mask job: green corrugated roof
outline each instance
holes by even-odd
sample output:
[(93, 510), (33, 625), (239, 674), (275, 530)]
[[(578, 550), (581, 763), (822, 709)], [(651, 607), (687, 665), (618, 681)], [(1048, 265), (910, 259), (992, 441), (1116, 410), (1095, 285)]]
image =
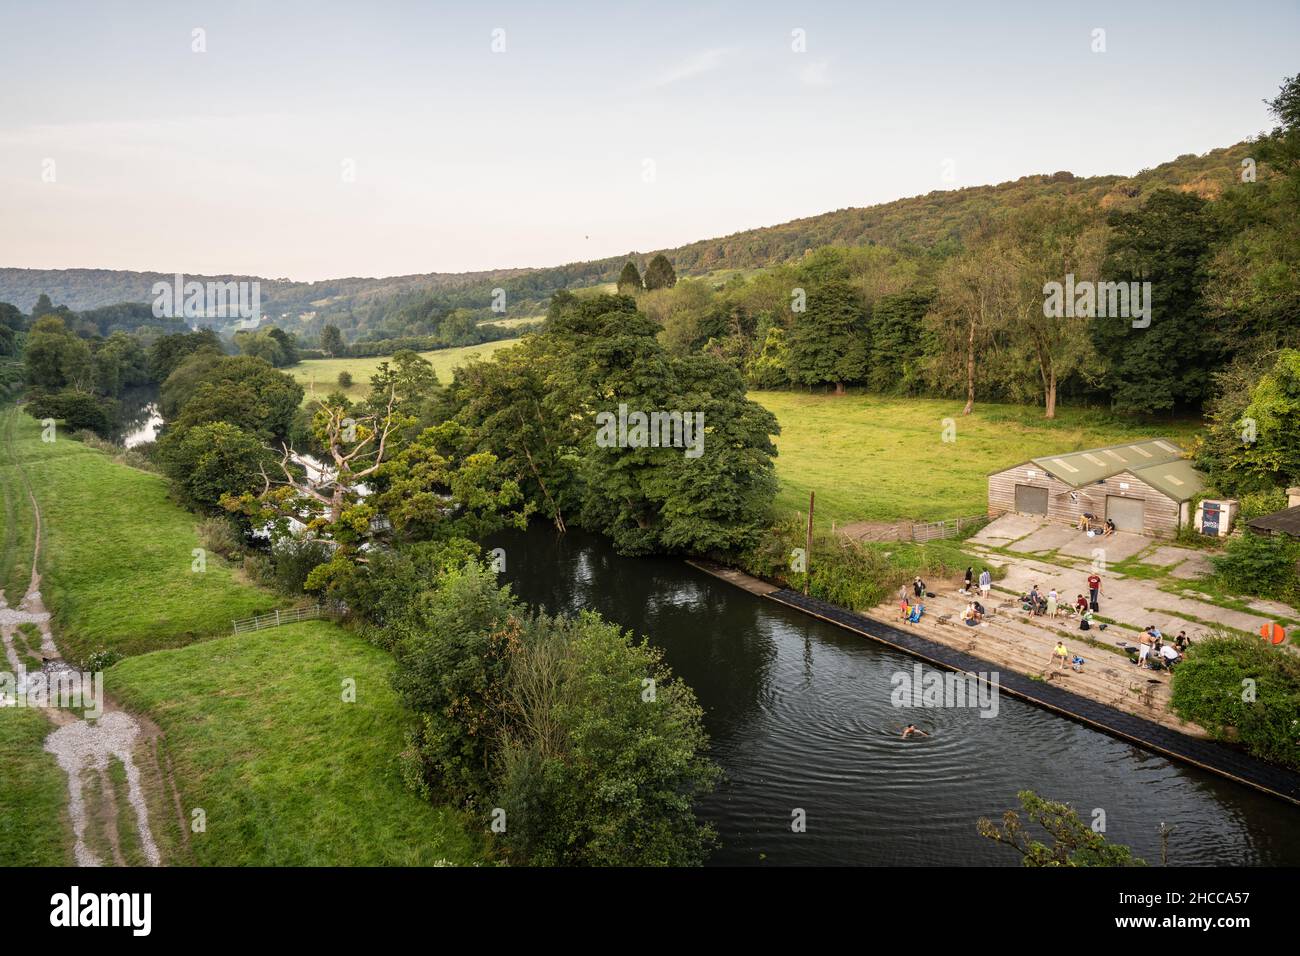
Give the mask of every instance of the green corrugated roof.
[[(1182, 462), (1184, 450), (1164, 437), (1146, 440), (1032, 459), (1034, 463), (1063, 482), (1076, 488), (1103, 480), (1126, 470), (1141, 478), (1140, 472), (1173, 462)], [(1175, 482), (1180, 481), (1191, 486), (1182, 469), (1173, 473), (1174, 479), (1162, 485), (1148, 482), (1178, 500), (1184, 500), (1181, 486)]]
[(1204, 481), (1202, 476), (1189, 461), (1182, 459), (1133, 471), (1133, 474), (1142, 481), (1160, 491), (1173, 500), (1181, 502), (1190, 499), (1204, 489)]

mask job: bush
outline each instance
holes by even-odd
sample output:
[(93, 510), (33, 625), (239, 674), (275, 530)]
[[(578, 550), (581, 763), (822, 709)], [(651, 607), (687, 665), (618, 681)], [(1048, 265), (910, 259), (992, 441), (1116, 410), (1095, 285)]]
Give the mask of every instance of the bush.
[(302, 595), (306, 581), (314, 568), (329, 561), (333, 553), (330, 544), (319, 539), (304, 537), (286, 537), (276, 542), (272, 549), (273, 582), (276, 589), (287, 595), (298, 596)]
[(715, 835), (695, 818), (693, 800), (714, 785), (719, 771), (707, 758), (701, 710), (690, 688), (674, 679), (657, 652), (589, 612), (573, 618), (530, 615), (486, 566), (472, 562), (445, 572), (437, 588), (423, 593), (412, 612), (419, 626), (410, 627), (398, 647), (394, 688), (420, 718), (401, 763), (405, 779), (424, 795), (482, 811), (492, 806), (505, 810), (508, 827), (500, 842), (512, 860), (533, 865), (685, 865), (701, 862)]
[[(839, 535), (817, 534), (814, 538), (812, 555), (806, 566), (811, 568), (810, 595), (850, 610), (866, 610), (889, 598), (898, 588), (918, 574), (924, 578), (961, 576), (967, 566), (974, 566), (977, 575), (984, 565), (962, 552), (960, 542), (953, 540), (940, 540), (920, 545), (909, 542), (853, 542)], [(774, 526), (754, 549), (742, 555), (738, 563), (747, 572), (766, 579), (781, 581), (796, 590), (803, 590), (807, 574), (792, 569), (792, 553), (806, 546), (805, 527), (795, 518)], [(1000, 576), (996, 570), (990, 569), (994, 577)]]
[(350, 372), (346, 370), (342, 370), (338, 373), (337, 380), (339, 387), (345, 389), (351, 387), (353, 383), (353, 378)]
[(271, 589), (276, 587), (275, 567), (271, 557), (265, 554), (257, 553), (245, 555), (243, 563), (243, 571), (250, 581), (257, 585)]
[(1238, 739), (1253, 755), (1300, 770), (1300, 658), (1283, 648), (1252, 637), (1217, 634), (1192, 645), (1185, 660), (1173, 670), (1171, 705), (1180, 717), (1198, 724), (1219, 739)]
[(244, 545), (243, 537), (239, 530), (229, 519), (222, 517), (211, 517), (203, 520), (197, 526), (199, 541), (206, 550), (213, 552), (228, 560), (233, 560), (243, 553)]
[(1226, 589), (1238, 594), (1294, 603), (1300, 588), (1300, 582), (1297, 578), (1297, 562), (1300, 558), (1300, 544), (1285, 535), (1266, 536), (1247, 531), (1228, 540), (1226, 551), (1223, 555), (1212, 558), (1216, 576)]

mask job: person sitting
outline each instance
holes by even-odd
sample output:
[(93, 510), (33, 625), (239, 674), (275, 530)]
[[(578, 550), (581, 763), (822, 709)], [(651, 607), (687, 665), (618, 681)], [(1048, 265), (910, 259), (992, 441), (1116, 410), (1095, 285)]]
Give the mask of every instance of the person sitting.
[(983, 605), (978, 601), (972, 603), (976, 614), (976, 620), (981, 623), (987, 612)]
[(1174, 641), (1176, 647), (1180, 654), (1185, 653), (1190, 644), (1190, 640), (1187, 636), (1185, 630), (1180, 630)]
[(962, 615), (963, 622), (968, 626), (976, 626), (979, 622), (979, 615), (973, 602), (968, 603)]
[(1058, 641), (1053, 651), (1050, 663), (1054, 665), (1058, 657), (1063, 667), (1067, 664), (1070, 656), (1068, 651), (1063, 642)]
[(1173, 666), (1181, 660), (1182, 656), (1174, 646), (1165, 644), (1160, 647), (1159, 652), (1161, 658), (1166, 668), (1172, 670)]
[(1109, 536), (1115, 534), (1117, 529), (1115, 524), (1112, 519), (1107, 518), (1105, 522), (1105, 529), (1103, 532), (1103, 536)]
[(1090, 630), (1092, 626), (1093, 614), (1090, 609), (1085, 608), (1081, 616), (1079, 627), (1080, 630), (1085, 631)]
[(1089, 603), (1087, 598), (1080, 593), (1077, 597), (1075, 604), (1077, 611), (1081, 615), (1085, 613), (1089, 610)]
[(1072, 657), (1071, 664), (1072, 669), (1076, 672), (1082, 672), (1085, 661), (1082, 657), (1076, 654)]

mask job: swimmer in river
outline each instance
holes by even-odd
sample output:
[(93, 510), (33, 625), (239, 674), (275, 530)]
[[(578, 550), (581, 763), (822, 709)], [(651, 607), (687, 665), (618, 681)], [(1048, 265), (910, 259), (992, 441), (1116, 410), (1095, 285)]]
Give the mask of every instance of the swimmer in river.
[(903, 730), (901, 735), (903, 739), (916, 735), (929, 737), (929, 734), (919, 729), (913, 724), (908, 724)]

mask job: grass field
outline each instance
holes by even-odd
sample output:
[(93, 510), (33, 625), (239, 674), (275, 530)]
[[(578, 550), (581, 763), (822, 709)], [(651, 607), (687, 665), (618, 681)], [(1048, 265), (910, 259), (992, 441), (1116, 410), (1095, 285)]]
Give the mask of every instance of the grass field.
[(72, 863), (70, 852), (71, 828), (66, 818), (66, 777), (51, 754), (44, 752), (43, 741), (54, 727), (43, 712), (34, 709), (0, 708), (0, 866), (64, 866)]
[[(777, 503), (778, 515), (807, 511), (809, 490), (816, 492), (815, 519), (819, 526), (853, 521), (932, 520), (979, 514), (986, 510), (988, 474), (1046, 454), (1120, 443), (1142, 437), (1162, 435), (1184, 443), (1199, 429), (1199, 423), (1186, 421), (1149, 427), (1120, 422), (1096, 411), (1062, 408), (1054, 422), (1044, 420), (1041, 410), (1009, 405), (977, 404), (972, 416), (962, 417), (962, 401), (885, 397), (852, 392), (844, 396), (790, 392), (753, 392), (749, 396), (774, 412), (781, 425), (776, 466), (781, 485)], [(955, 421), (955, 442), (943, 441), (944, 419)]]
[[(388, 683), (390, 656), (330, 622), (315, 621), (215, 640), (124, 660), (106, 673), (107, 691), (130, 709), (146, 713), (162, 727), (187, 819), (196, 807), (205, 810), (207, 832), (189, 835), (192, 861), (202, 865), (427, 865), (443, 859), (461, 864), (479, 860), (484, 844), (461, 814), (429, 805), (403, 786), (395, 766), (407, 718)], [(342, 701), (344, 679), (355, 680), (355, 704)]]
[(11, 403), (0, 404), (0, 587), (9, 603), (16, 606), (26, 591), (30, 578), (34, 530), (33, 514), (27, 489), (14, 468), (12, 439), (16, 432), (20, 411)]
[[(364, 397), (369, 391), (369, 381), (382, 361), (391, 361), (391, 356), (377, 356), (369, 358), (314, 359), (301, 362), (284, 370), (298, 381), (307, 393), (306, 400), (310, 400), (313, 387), (320, 398), (340, 388), (337, 383), (339, 372), (346, 370), (352, 375), (353, 384), (342, 391), (350, 398), (356, 400)], [(443, 385), (451, 383), (453, 369), (476, 357), (486, 357), (499, 350), (516, 344), (514, 339), (494, 341), (472, 346), (419, 353), (432, 364)]]
[[(196, 518), (167, 499), (165, 479), (118, 464), (102, 453), (60, 434), (55, 442), (42, 442), (40, 424), (11, 406), (1, 411), (14, 437), (7, 453), (20, 459), (35, 491), (43, 516), (42, 593), (58, 627), (60, 649), (70, 660), (81, 660), (88, 653), (107, 648), (127, 655), (180, 645), (229, 630), (232, 620), (270, 609), (285, 602), (238, 582), (233, 569), (213, 553), (206, 556), (206, 572), (192, 571)], [(24, 493), (12, 459), (0, 461), (0, 480), (7, 496)]]

